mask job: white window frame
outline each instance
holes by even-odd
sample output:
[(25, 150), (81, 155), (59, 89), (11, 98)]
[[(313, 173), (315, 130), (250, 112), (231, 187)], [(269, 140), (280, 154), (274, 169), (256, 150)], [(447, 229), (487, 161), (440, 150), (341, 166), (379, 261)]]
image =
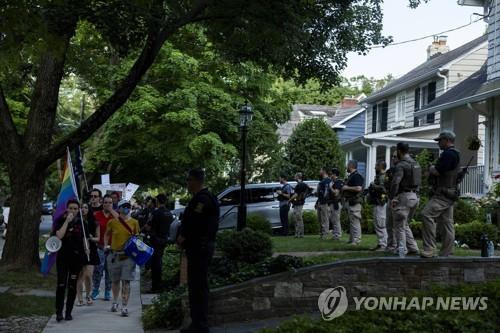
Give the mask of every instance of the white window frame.
[(494, 126), (493, 130), (494, 132), (493, 139), (494, 137), (493, 148), (492, 146), (494, 155), (492, 160), (493, 164), (493, 171), (497, 172), (500, 171), (500, 112), (499, 110), (495, 110), (494, 117)]
[[(397, 94), (396, 99), (396, 103), (395, 122), (405, 121), (406, 109), (406, 91), (404, 91)], [(402, 100), (402, 103), (400, 103), (400, 100)]]

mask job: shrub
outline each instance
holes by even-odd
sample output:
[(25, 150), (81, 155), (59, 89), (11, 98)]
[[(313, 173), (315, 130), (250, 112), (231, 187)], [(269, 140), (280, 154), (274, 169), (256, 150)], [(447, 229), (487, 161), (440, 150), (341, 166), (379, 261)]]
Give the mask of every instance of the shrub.
[(487, 234), (489, 239), (495, 243), (499, 241), (498, 233), (498, 229), (495, 225), (491, 224), (487, 224), (480, 221), (475, 221), (463, 224), (455, 226), (455, 239), (461, 243), (465, 243), (471, 248), (477, 248), (475, 249), (481, 248), (480, 239), (483, 234)]
[(255, 263), (264, 259), (272, 255), (272, 241), (269, 235), (263, 233), (258, 231), (255, 231), (249, 228), (246, 228), (241, 231), (226, 231), (218, 234), (217, 239), (217, 247), (228, 259), (248, 263)]
[[(361, 213), (362, 217), (361, 223), (362, 233), (371, 234), (375, 233), (374, 232), (373, 207), (373, 206), (363, 201), (362, 205), (362, 209)], [(341, 215), (341, 224), (343, 232), (349, 233), (350, 227), (348, 216), (347, 207), (342, 208)]]
[(409, 226), (415, 238), (421, 238), (422, 236), (423, 222), (412, 219), (412, 220), (409, 224)]
[(274, 274), (286, 271), (290, 271), (304, 266), (304, 261), (302, 258), (288, 255), (279, 255), (268, 259), (268, 266), (267, 264), (268, 269), (267, 269), (270, 274)]
[(179, 285), (180, 279), (180, 253), (175, 245), (168, 245), (165, 249), (163, 256), (162, 278), (164, 282), (163, 287), (165, 290), (169, 290), (173, 289)]
[(177, 329), (182, 323), (184, 316), (181, 303), (182, 297), (185, 292), (185, 287), (177, 287), (177, 288), (168, 292), (161, 293), (153, 302), (153, 304), (144, 311), (142, 317), (144, 329), (164, 328), (169, 329)]
[(247, 227), (255, 231), (259, 231), (269, 235), (272, 235), (272, 228), (270, 222), (263, 216), (259, 214), (249, 214), (247, 217)]
[(459, 199), (454, 206), (454, 210), (453, 214), (454, 218), (454, 224), (464, 224), (469, 223), (475, 220), (481, 221), (485, 221), (484, 212), (483, 215), (479, 207), (476, 203), (469, 200)]

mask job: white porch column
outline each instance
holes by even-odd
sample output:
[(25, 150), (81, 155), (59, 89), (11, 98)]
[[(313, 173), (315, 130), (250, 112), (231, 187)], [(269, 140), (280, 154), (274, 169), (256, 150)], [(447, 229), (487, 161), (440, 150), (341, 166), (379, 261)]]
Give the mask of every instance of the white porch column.
[(366, 185), (370, 184), (374, 179), (374, 170), (376, 162), (376, 146), (371, 146), (367, 147), (367, 153), (366, 174)]
[(387, 145), (389, 146), (386, 146), (385, 156), (385, 160), (387, 168), (388, 169), (390, 167), (391, 163), (391, 146)]

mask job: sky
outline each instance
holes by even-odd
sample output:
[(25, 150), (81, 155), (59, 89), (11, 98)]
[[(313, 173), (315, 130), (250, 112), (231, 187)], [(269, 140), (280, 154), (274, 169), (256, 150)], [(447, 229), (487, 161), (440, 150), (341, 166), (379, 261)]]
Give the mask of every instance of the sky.
[[(459, 6), (456, 0), (432, 0), (428, 3), (421, 4), (417, 9), (409, 9), (407, 0), (385, 0), (383, 7), (383, 31), (384, 35), (393, 37), (394, 42), (398, 42), (434, 34), (438, 34), (443, 31), (458, 27), (470, 23), (472, 13), (483, 13), (483, 9), (479, 7)], [(397, 78), (427, 60), (426, 48), (432, 43), (432, 37), (420, 41), (378, 49), (372, 49), (365, 57), (354, 53), (348, 53), (348, 65), (342, 75), (348, 78), (359, 75), (364, 75), (368, 77), (381, 78), (390, 73)], [(486, 28), (486, 23), (482, 20), (459, 30), (447, 33), (449, 46), (452, 50), (482, 35)], [(476, 20), (480, 16), (472, 16), (472, 21)]]

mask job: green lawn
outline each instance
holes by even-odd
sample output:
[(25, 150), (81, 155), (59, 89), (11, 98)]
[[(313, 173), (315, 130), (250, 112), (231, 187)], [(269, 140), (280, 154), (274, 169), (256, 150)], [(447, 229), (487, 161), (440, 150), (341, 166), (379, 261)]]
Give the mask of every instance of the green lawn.
[[(371, 252), (370, 249), (376, 246), (377, 242), (376, 234), (366, 234), (362, 236), (362, 242), (358, 245), (347, 245), (348, 235), (344, 235), (340, 241), (334, 241), (330, 239), (326, 240), (320, 239), (318, 235), (307, 235), (303, 238), (295, 238), (292, 236), (284, 237), (280, 236), (272, 237), (274, 252), (311, 252), (334, 251), (340, 251), (345, 252), (336, 256), (338, 257), (346, 258), (354, 258), (378, 256), (383, 256), (385, 252)], [(459, 248), (455, 248), (454, 253), (455, 256), (480, 256), (480, 250), (467, 250)], [(419, 247), (422, 248), (422, 240), (417, 240)]]
[(50, 297), (24, 296), (18, 296), (8, 293), (0, 293), (0, 318), (6, 318), (10, 316), (32, 316), (30, 315), (51, 316), (54, 311), (55, 299)]
[(14, 271), (4, 266), (0, 266), (0, 286), (8, 286), (15, 289), (39, 289), (55, 291), (56, 287), (56, 278), (55, 274), (56, 270), (54, 266), (52, 269), (52, 274), (50, 274), (45, 278), (41, 273), (32, 271)]

